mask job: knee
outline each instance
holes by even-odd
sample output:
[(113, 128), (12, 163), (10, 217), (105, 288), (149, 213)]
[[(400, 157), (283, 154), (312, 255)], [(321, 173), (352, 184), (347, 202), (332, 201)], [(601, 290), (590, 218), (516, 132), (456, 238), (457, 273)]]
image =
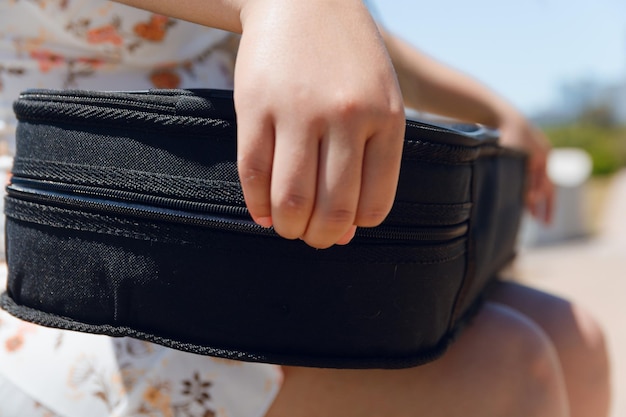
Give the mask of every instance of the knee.
[(571, 369), (588, 370), (601, 374), (608, 375), (608, 350), (604, 331), (595, 318), (585, 309), (578, 305), (560, 297), (539, 290), (513, 283), (499, 283), (491, 297), (497, 303), (501, 303), (519, 312), (533, 321), (546, 333), (555, 347), (566, 371)]
[(530, 317), (536, 324), (544, 330), (556, 348), (564, 367), (567, 371), (576, 370), (589, 375), (578, 375), (578, 377), (587, 377), (594, 373), (599, 377), (607, 378), (609, 371), (609, 358), (605, 333), (603, 328), (591, 313), (579, 305), (557, 297), (547, 295), (543, 297), (546, 301), (536, 308), (534, 315)]
[(587, 365), (588, 373), (592, 383), (596, 383), (602, 380), (608, 380), (610, 372), (609, 368), (609, 357), (606, 336), (603, 328), (591, 314), (581, 307), (576, 305), (572, 307), (572, 315), (574, 319), (576, 331), (562, 343), (564, 345), (562, 349), (569, 349), (574, 350), (573, 355), (576, 361)]
[(544, 331), (533, 322), (519, 313), (507, 307), (493, 304), (488, 307), (495, 311), (494, 329), (504, 341), (498, 359), (501, 370), (504, 374), (500, 376), (501, 385), (498, 390), (502, 394), (498, 402), (499, 410), (497, 415), (546, 417), (567, 416), (568, 412), (567, 399), (563, 376), (558, 357), (554, 346)]
[(494, 287), (490, 298), (497, 303), (501, 303), (519, 312), (524, 316), (529, 318), (545, 332), (556, 349), (564, 378), (572, 414), (572, 416), (605, 416), (609, 414), (611, 391), (610, 360), (604, 331), (596, 319), (585, 309), (579, 305), (563, 298), (536, 289), (512, 282), (499, 282)]
[(574, 336), (564, 337), (565, 342), (561, 341), (560, 354), (569, 394), (573, 416), (608, 416), (609, 412), (611, 399), (611, 382), (610, 361), (606, 337), (603, 329), (593, 316), (580, 306), (573, 306), (571, 314), (574, 318), (576, 332), (573, 332)]
[(527, 333), (519, 336), (515, 349), (518, 350), (519, 361), (517, 365), (521, 376), (513, 387), (511, 401), (506, 408), (520, 412), (525, 416), (564, 416), (568, 415), (567, 395), (565, 385), (564, 377), (560, 363), (554, 347), (549, 339), (539, 328), (528, 329)]

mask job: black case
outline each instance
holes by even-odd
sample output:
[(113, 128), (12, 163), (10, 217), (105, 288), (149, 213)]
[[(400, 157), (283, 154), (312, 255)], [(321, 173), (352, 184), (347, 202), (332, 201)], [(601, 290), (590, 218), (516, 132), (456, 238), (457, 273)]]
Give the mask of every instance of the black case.
[(1, 299), (2, 307), (17, 317), (47, 326), (118, 336), (131, 336), (191, 352), (241, 360), (321, 367), (394, 368), (418, 365), (437, 358), (478, 305), (485, 286), (513, 256), (523, 197), (525, 158), (521, 153), (500, 147), (493, 132), (474, 125), (440, 125), (408, 120), (396, 203), (387, 219), (378, 228), (360, 228), (351, 244), (318, 251), (299, 241), (288, 241), (252, 223), (245, 207), (236, 170), (236, 122), (231, 92), (215, 90), (161, 90), (142, 92), (98, 92), (34, 90), (23, 93), (14, 106), (19, 121), (12, 181), (6, 198), (8, 287)]

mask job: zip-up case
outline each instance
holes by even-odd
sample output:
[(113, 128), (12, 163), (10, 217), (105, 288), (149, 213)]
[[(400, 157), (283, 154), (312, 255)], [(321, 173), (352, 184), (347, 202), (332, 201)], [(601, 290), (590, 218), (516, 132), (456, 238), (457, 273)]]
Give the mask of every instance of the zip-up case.
[(513, 256), (522, 207), (525, 155), (498, 145), (495, 133), (477, 125), (446, 125), (407, 120), (402, 166), (395, 203), (386, 221), (376, 228), (360, 228), (351, 244), (318, 251), (299, 241), (286, 240), (251, 221), (244, 203), (236, 168), (236, 127), (232, 92), (216, 90), (159, 90), (143, 92), (97, 92), (34, 90), (23, 93), (14, 106), (18, 120), (17, 149), (5, 204), (8, 275), (7, 291), (1, 296), (1, 306), (17, 317), (47, 326), (118, 336), (131, 336), (191, 352), (241, 360), (321, 367), (392, 368), (420, 365), (438, 357), (479, 305), (484, 287)]

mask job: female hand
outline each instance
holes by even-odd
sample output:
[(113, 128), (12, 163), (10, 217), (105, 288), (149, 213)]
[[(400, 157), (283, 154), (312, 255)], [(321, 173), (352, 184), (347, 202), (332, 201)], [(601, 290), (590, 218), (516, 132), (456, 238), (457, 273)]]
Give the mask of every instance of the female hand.
[(289, 239), (300, 238), (312, 247), (325, 248), (337, 243), (347, 243), (354, 234), (356, 226), (370, 227), (379, 224), (389, 212), (394, 199), (399, 170), (405, 121), (403, 103), (393, 68), (375, 24), (360, 0), (260, 0), (247, 2), (242, 9), (241, 18), (243, 32), (235, 70), (235, 103), (238, 120), (238, 160), (240, 177), (248, 209), (256, 222), (264, 226), (273, 225), (277, 233)]
[(273, 225), (278, 234), (291, 239), (300, 238), (313, 247), (325, 248), (337, 243), (347, 243), (354, 234), (356, 226), (375, 226), (385, 218), (392, 206), (398, 178), (405, 122), (403, 102), (394, 69), (377, 28), (361, 0), (116, 0), (123, 3), (209, 26), (242, 33), (235, 71), (235, 104), (238, 121), (238, 160), (240, 177), (247, 206), (254, 220), (264, 226)]
[(554, 187), (547, 174), (547, 161), (551, 146), (543, 132), (531, 124), (524, 118), (516, 112), (512, 112), (502, 118), (499, 128), (501, 136), (500, 142), (504, 145), (520, 149), (528, 153), (528, 163), (526, 205), (533, 217), (545, 223), (551, 223), (554, 200)]

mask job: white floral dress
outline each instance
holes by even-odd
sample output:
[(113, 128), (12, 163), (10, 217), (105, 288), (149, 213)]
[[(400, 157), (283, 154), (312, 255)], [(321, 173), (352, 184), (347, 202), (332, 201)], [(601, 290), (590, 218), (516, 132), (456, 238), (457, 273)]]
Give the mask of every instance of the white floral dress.
[[(0, 310), (0, 417), (211, 417), (262, 417), (280, 389), (282, 374), (279, 366), (231, 361), (196, 355), (129, 338), (115, 338), (46, 328), (21, 321)], [(15, 122), (11, 110), (11, 103), (23, 89), (36, 87), (111, 90), (188, 87), (232, 88), (232, 72), (237, 39), (234, 35), (101, 0), (0, 0), (0, 133), (10, 143)]]

